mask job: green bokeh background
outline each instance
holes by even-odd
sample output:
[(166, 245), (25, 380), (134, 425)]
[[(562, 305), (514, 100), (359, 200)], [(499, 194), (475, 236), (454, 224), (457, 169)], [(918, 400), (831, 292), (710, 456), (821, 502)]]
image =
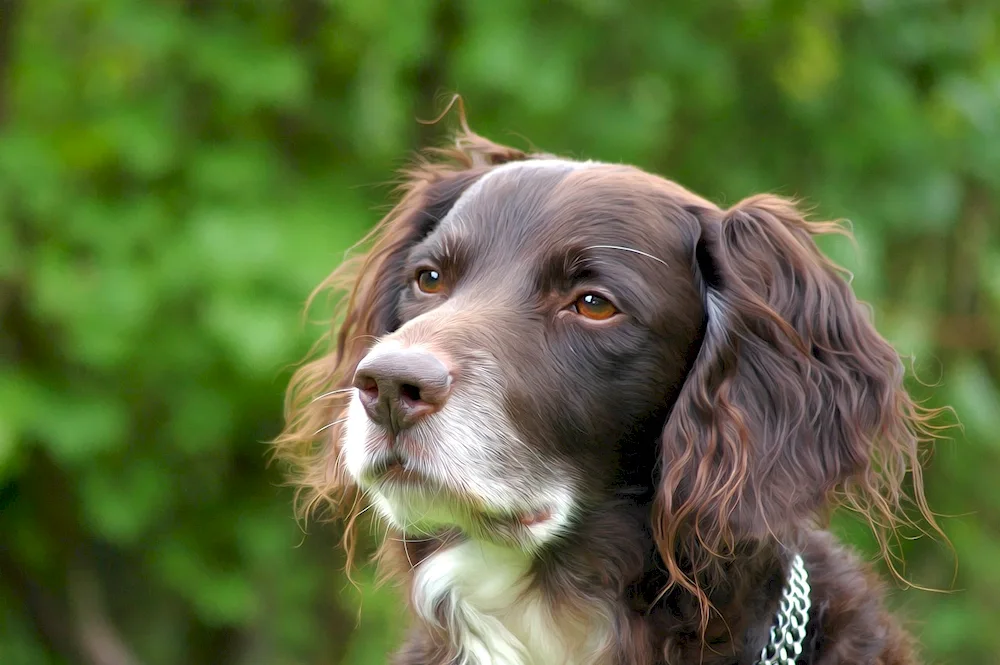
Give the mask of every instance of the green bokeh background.
[[(302, 320), (304, 298), (384, 211), (391, 178), (416, 147), (444, 140), (445, 127), (417, 123), (438, 114), (453, 91), (464, 95), (473, 128), (495, 140), (580, 157), (631, 162), (669, 176), (724, 205), (761, 190), (804, 197), (820, 216), (849, 218), (859, 243), (827, 242), (828, 253), (854, 271), (856, 292), (876, 306), (876, 323), (933, 387), (912, 386), (931, 405), (953, 404), (965, 428), (939, 447), (928, 472), (929, 495), (958, 554), (929, 539), (902, 543), (910, 579), (950, 593), (898, 589), (891, 599), (924, 642), (928, 663), (1000, 663), (1000, 56), (1000, 5), (990, 1), (886, 0), (735, 1), (321, 0), (3, 0), (0, 4), (0, 663), (7, 665), (89, 664), (376, 665), (400, 638), (403, 622), (393, 590), (371, 591), (371, 570), (359, 571), (362, 595), (344, 579), (336, 525), (297, 526), (280, 468), (267, 466), (266, 442), (280, 431), (282, 392), (292, 367), (325, 327)], [(842, 521), (844, 536), (872, 553), (867, 533)]]

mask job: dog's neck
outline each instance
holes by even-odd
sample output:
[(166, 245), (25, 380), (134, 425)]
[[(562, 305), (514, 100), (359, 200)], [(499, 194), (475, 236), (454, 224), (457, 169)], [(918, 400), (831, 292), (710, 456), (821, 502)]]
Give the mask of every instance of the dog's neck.
[(410, 595), (415, 614), (451, 655), (439, 662), (466, 665), (590, 665), (663, 662), (664, 653), (653, 654), (654, 645), (671, 644), (672, 655), (665, 662), (752, 663), (766, 642), (774, 607), (784, 581), (784, 559), (775, 549), (736, 558), (720, 569), (709, 584), (714, 612), (704, 635), (701, 631), (701, 606), (693, 596), (677, 586), (662, 594), (667, 582), (641, 510), (622, 509), (597, 513), (574, 537), (538, 557), (453, 534), (443, 540), (415, 545), (397, 559), (410, 573)]
[(522, 552), (473, 541), (465, 541), (440, 550), (423, 561), (416, 569), (412, 589), (414, 609), (422, 620), (444, 630), (461, 665), (611, 665), (614, 645), (611, 607), (594, 606), (585, 609), (557, 603), (538, 582), (535, 560)]

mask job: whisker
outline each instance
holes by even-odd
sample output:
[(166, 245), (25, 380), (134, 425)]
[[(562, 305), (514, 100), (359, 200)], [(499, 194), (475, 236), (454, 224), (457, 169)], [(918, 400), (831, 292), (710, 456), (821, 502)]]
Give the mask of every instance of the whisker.
[[(385, 538), (393, 542), (412, 543), (418, 543), (431, 542), (437, 538), (434, 536), (429, 536), (422, 538), (413, 538), (411, 537), (402, 539), (396, 538), (387, 537)], [(416, 528), (411, 526), (410, 528)]]
[(629, 247), (610, 245), (595, 245), (585, 248), (585, 250), (596, 249), (614, 249), (634, 253), (648, 258), (658, 262), (667, 267), (669, 267), (665, 261), (657, 257), (643, 251)]
[(409, 550), (407, 546), (408, 543), (405, 532), (405, 528), (402, 533), (403, 550), (410, 568), (412, 570), (414, 569), (414, 565), (410, 557)]
[(330, 391), (322, 394), (314, 398), (310, 403), (314, 403), (318, 401), (326, 398), (351, 392), (355, 389), (352, 387), (350, 388), (346, 388)]
[(331, 422), (325, 425), (319, 429), (315, 432), (314, 432), (313, 436), (315, 436), (327, 429), (347, 421), (350, 418), (346, 417)]

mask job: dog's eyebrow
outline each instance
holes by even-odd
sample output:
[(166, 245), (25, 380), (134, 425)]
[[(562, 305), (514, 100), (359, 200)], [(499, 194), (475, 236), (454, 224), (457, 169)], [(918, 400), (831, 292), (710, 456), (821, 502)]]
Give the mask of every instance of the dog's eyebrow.
[(411, 252), (410, 261), (416, 263), (424, 261), (433, 261), (443, 263), (442, 267), (451, 266), (462, 262), (467, 258), (468, 250), (465, 238), (460, 234), (456, 234), (448, 231), (444, 231), (429, 241), (423, 243)]
[(584, 251), (595, 249), (614, 249), (634, 253), (648, 258), (658, 262), (667, 267), (669, 267), (665, 261), (655, 256), (637, 249), (622, 246), (610, 245), (594, 245), (584, 248)]

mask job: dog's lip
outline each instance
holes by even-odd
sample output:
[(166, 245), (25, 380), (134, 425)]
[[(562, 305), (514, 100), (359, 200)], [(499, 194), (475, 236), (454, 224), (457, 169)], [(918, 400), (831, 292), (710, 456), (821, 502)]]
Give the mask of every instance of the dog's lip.
[(373, 481), (409, 483), (420, 482), (428, 482), (427, 477), (412, 465), (408, 463), (407, 459), (397, 453), (393, 452), (372, 462), (364, 474)]
[(484, 516), (484, 521), (487, 526), (493, 526), (508, 529), (530, 529), (548, 522), (554, 518), (555, 510), (550, 506), (528, 508)]
[[(503, 532), (530, 530), (551, 521), (557, 514), (554, 506), (546, 505), (500, 510), (488, 508), (467, 494), (457, 492), (456, 497), (466, 505), (479, 523), (488, 530), (496, 530)], [(393, 451), (381, 456), (370, 463), (364, 475), (368, 483), (387, 489), (392, 486), (431, 487), (448, 491), (445, 487), (421, 470), (403, 455)]]
[(521, 525), (528, 528), (547, 522), (552, 519), (554, 514), (551, 508), (546, 507), (539, 509), (524, 512), (519, 515), (518, 520)]
[(427, 482), (426, 478), (422, 473), (411, 466), (397, 460), (393, 460), (386, 465), (380, 475), (380, 480), (404, 483), (421, 482)]

